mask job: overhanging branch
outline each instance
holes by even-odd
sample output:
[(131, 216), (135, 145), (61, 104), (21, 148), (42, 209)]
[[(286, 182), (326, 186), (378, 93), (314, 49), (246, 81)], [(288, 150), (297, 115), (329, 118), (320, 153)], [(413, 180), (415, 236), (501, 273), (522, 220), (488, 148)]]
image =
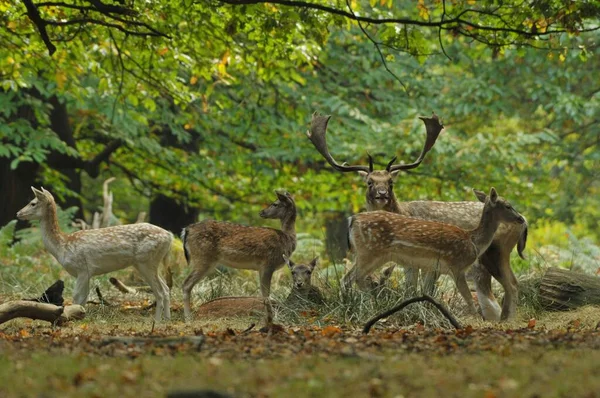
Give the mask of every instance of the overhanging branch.
[[(354, 21), (378, 25), (385, 24), (395, 24), (452, 30), (460, 29), (461, 26), (466, 26), (475, 31), (484, 31), (493, 32), (512, 33), (527, 39), (537, 38), (554, 34), (563, 33), (567, 33), (568, 29), (536, 29), (528, 30), (507, 26), (493, 26), (483, 25), (463, 18), (468, 14), (487, 15), (488, 17), (495, 18), (504, 23), (506, 23), (502, 18), (501, 14), (484, 10), (468, 9), (461, 11), (456, 17), (450, 18), (448, 14), (444, 12), (444, 17), (439, 20), (422, 21), (409, 18), (377, 18), (355, 14), (350, 11), (340, 9), (325, 5), (312, 3), (306, 1), (296, 0), (220, 0), (221, 3), (237, 6), (242, 5), (269, 4), (276, 4), (284, 6), (316, 10), (343, 17)], [(596, 26), (591, 28), (577, 30), (578, 33), (600, 30), (600, 26)], [(468, 32), (462, 31), (465, 36), (476, 38), (475, 35)]]
[[(151, 37), (161, 37), (170, 38), (170, 36), (157, 30), (148, 24), (135, 19), (140, 14), (135, 10), (124, 6), (106, 4), (99, 0), (87, 0), (90, 6), (66, 3), (64, 2), (41, 2), (36, 4), (31, 0), (23, 0), (29, 18), (37, 28), (43, 41), (51, 56), (56, 51), (56, 47), (52, 42), (47, 30), (47, 26), (55, 26), (60, 27), (76, 25), (76, 26), (95, 25), (104, 26), (110, 29), (115, 29), (132, 36)], [(72, 19), (51, 20), (42, 18), (38, 8), (50, 7), (70, 9), (76, 14), (81, 12)]]

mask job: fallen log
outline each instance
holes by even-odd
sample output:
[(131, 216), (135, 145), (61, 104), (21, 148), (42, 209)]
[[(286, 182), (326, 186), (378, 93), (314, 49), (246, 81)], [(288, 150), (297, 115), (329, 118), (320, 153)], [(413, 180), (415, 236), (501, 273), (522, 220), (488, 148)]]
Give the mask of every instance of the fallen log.
[(600, 305), (600, 277), (554, 267), (548, 269), (542, 278), (539, 288), (539, 297), (541, 305), (548, 310), (571, 310), (586, 305)]
[(69, 321), (81, 319), (85, 318), (85, 309), (79, 305), (57, 306), (52, 304), (21, 300), (7, 302), (0, 305), (0, 324), (4, 323), (12, 319), (22, 317), (37, 320), (41, 320), (60, 325)]

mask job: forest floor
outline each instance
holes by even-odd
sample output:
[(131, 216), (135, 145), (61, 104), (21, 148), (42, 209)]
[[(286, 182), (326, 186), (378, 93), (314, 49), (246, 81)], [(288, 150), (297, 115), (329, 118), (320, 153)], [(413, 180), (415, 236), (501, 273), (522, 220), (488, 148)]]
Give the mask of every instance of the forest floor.
[[(181, 321), (181, 308), (174, 304), (173, 322), (153, 326), (151, 310), (140, 309), (148, 302), (123, 301), (113, 306), (88, 305), (87, 318), (55, 329), (48, 323), (23, 319), (12, 320), (0, 326), (0, 397), (54, 396), (101, 397), (165, 396), (171, 390), (212, 389), (238, 397), (421, 397), (425, 396), (488, 397), (600, 397), (600, 307), (587, 307), (567, 313), (543, 313), (536, 321), (520, 318), (507, 324), (494, 324), (467, 318), (462, 320), (467, 327), (461, 330), (435, 329), (416, 324), (401, 328), (384, 323), (379, 324), (367, 335), (361, 334), (360, 325), (297, 326), (284, 324), (278, 332), (270, 336), (257, 330), (262, 319), (249, 317), (214, 321), (200, 320), (187, 324)], [(114, 336), (146, 338), (148, 342), (129, 344), (111, 341)], [(192, 341), (188, 336), (204, 336)], [(258, 325), (247, 331), (252, 322)]]

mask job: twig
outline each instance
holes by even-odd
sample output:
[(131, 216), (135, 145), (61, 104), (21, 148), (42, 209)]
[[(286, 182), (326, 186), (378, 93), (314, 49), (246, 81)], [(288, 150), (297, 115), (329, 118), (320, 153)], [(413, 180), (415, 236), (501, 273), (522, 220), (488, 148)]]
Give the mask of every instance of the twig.
[[(407, 91), (407, 87), (402, 81), (389, 67), (381, 50), (379, 43), (372, 38), (365, 29), (362, 25), (361, 21), (357, 20), (358, 25), (361, 30), (366, 37), (374, 44), (380, 56), (383, 65), (386, 70), (394, 79), (398, 81), (405, 91)], [(355, 15), (349, 0), (346, 0), (347, 7), (349, 8), (351, 14), (355, 17)]]
[(241, 332), (243, 333), (240, 334), (246, 334), (252, 330), (255, 326), (257, 324), (253, 323), (248, 327), (248, 328)]
[(57, 49), (55, 45), (51, 43), (46, 27), (48, 25), (47, 21), (43, 20), (35, 4), (30, 0), (22, 0), (27, 10), (27, 14), (29, 18), (34, 24), (38, 30), (42, 39), (48, 50), (51, 57), (55, 53)]
[(110, 306), (112, 305), (104, 299), (98, 286), (96, 286), (95, 291), (98, 297), (99, 301), (101, 305)]
[(414, 297), (404, 301), (399, 304), (391, 309), (384, 312), (376, 316), (370, 320), (366, 323), (363, 329), (363, 334), (368, 334), (372, 326), (378, 321), (383, 318), (385, 318), (401, 310), (410, 304), (418, 302), (427, 301), (434, 305), (448, 320), (457, 330), (463, 328), (460, 324), (452, 314), (444, 306), (434, 299), (428, 295), (422, 295), (424, 296)]

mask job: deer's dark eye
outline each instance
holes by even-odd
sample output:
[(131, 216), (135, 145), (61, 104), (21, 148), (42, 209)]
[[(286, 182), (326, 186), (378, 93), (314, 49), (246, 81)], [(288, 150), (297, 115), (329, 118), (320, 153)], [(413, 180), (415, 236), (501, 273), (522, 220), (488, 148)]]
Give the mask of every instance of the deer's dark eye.
[(370, 180), (367, 182), (368, 186), (372, 186), (374, 183), (374, 182)]
[(36, 206), (37, 203), (32, 203), (31, 205), (32, 207)]

